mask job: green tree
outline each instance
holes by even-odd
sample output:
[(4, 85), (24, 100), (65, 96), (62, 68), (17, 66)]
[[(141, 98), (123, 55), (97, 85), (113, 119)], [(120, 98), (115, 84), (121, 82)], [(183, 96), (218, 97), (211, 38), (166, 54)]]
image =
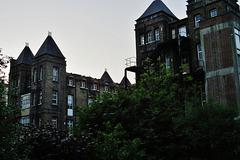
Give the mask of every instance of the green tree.
[(215, 159), (219, 160), (234, 159), (239, 159), (240, 155), (240, 123), (238, 115), (239, 115), (237, 109), (232, 107), (226, 106), (220, 104), (216, 104), (212, 102), (209, 102), (200, 107), (196, 106), (189, 107), (186, 113), (186, 116), (183, 123), (184, 127), (184, 131), (187, 137), (188, 151), (189, 157), (197, 158), (202, 159)]
[[(202, 87), (200, 83), (189, 76), (180, 74), (174, 74), (162, 64), (157, 64), (146, 66), (146, 72), (142, 74), (139, 82), (128, 90), (119, 89), (117, 94), (106, 93), (93, 102), (90, 107), (83, 106), (78, 108), (78, 127), (74, 134), (85, 134), (89, 136), (94, 143), (94, 152), (98, 159), (126, 159), (150, 160), (193, 159), (229, 159), (227, 158), (236, 159), (239, 155), (239, 129), (240, 122), (236, 119), (238, 112), (231, 107), (227, 107), (209, 102), (202, 105)], [(135, 152), (135, 155), (130, 153)]]
[[(18, 150), (19, 138), (16, 131), (17, 131), (18, 127), (19, 127), (17, 119), (17, 114), (19, 110), (15, 104), (15, 99), (17, 95), (13, 91), (7, 92), (6, 93), (6, 88), (9, 87), (5, 84), (4, 83), (3, 78), (3, 69), (7, 67), (8, 59), (9, 58), (3, 57), (1, 54), (0, 61), (0, 72), (1, 76), (0, 91), (0, 96), (1, 94), (0, 101), (0, 159), (6, 160), (11, 159), (20, 159)], [(7, 94), (11, 96), (11, 101), (10, 103), (6, 103), (6, 101), (5, 97)]]

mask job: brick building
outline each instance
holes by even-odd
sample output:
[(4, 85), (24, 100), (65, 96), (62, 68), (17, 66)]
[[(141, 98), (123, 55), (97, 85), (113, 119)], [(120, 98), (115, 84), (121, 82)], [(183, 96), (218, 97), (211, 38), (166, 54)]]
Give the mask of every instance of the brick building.
[(119, 85), (125, 85), (122, 83), (118, 84), (114, 83), (107, 71), (105, 71), (100, 79), (85, 76), (66, 72), (66, 61), (64, 56), (53, 39), (50, 34), (43, 43), (38, 52), (34, 55), (27, 44), (17, 59), (12, 59), (10, 65), (9, 82), (11, 90), (16, 90), (19, 95), (18, 104), (21, 109), (21, 115), (20, 122), (25, 125), (32, 123), (36, 124), (37, 127), (46, 122), (51, 123), (60, 129), (65, 129), (73, 127), (75, 114), (73, 107), (75, 105), (81, 106), (82, 105), (87, 105), (93, 101), (93, 99), (105, 92), (115, 92), (116, 86)]
[[(187, 9), (187, 17), (183, 19), (178, 19), (164, 3), (160, 0), (154, 0), (144, 13), (136, 20), (135, 28), (136, 44), (137, 68), (143, 68), (146, 57), (150, 57), (154, 59), (159, 58), (166, 63), (166, 67), (171, 68), (174, 72), (178, 72), (180, 66), (183, 66), (183, 74), (190, 74), (199, 78), (205, 83), (205, 93), (207, 98), (212, 98), (216, 101), (229, 105), (236, 105), (240, 110), (240, 81), (239, 77), (240, 67), (240, 16), (239, 7), (236, 0), (188, 0)], [(134, 71), (132, 67), (125, 69), (130, 71)]]

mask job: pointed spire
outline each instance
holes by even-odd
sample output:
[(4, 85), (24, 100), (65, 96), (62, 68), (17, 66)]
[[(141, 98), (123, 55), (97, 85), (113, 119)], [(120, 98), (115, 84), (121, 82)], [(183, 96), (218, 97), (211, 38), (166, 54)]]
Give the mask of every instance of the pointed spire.
[(30, 47), (26, 45), (25, 47), (17, 59), (15, 65), (21, 64), (25, 64), (29, 65), (32, 64), (32, 60), (34, 56), (30, 48), (28, 48)]
[(47, 37), (40, 48), (35, 56), (35, 58), (40, 56), (46, 54), (57, 57), (65, 59), (65, 58), (60, 50), (52, 37), (53, 36), (48, 35)]
[(163, 12), (164, 12), (169, 15), (175, 18), (177, 18), (165, 4), (160, 0), (154, 0), (152, 3), (147, 9), (137, 20), (144, 18), (157, 13), (162, 11)]
[(108, 82), (106, 83), (113, 83), (113, 80), (112, 79), (106, 70), (105, 71), (103, 75), (102, 74), (101, 80), (105, 81), (104, 82), (104, 83)]

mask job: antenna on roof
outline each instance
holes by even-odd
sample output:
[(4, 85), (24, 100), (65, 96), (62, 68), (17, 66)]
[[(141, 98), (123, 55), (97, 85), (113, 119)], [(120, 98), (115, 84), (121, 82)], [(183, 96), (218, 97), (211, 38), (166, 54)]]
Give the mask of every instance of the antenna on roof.
[(25, 46), (28, 47), (29, 47), (29, 43), (27, 42), (25, 42)]
[(107, 68), (105, 68), (105, 72), (107, 72)]
[(48, 36), (52, 36), (52, 32), (48, 31)]

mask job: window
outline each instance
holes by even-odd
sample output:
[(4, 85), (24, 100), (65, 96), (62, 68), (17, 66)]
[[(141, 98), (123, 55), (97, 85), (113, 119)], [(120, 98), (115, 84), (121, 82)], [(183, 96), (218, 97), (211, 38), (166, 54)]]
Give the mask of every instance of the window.
[(34, 68), (33, 73), (33, 82), (36, 82), (37, 80), (37, 72), (36, 68)]
[(68, 120), (67, 122), (68, 132), (69, 130), (69, 135), (72, 135), (73, 133), (73, 121), (72, 120)]
[(36, 106), (36, 93), (33, 93), (33, 100), (32, 105), (35, 106)]
[(176, 37), (176, 33), (175, 29), (172, 29), (172, 33), (171, 31), (172, 35), (172, 39), (175, 39)]
[(93, 85), (93, 90), (97, 90), (98, 89), (98, 85), (99, 84), (95, 83)]
[(72, 82), (74, 81), (73, 78), (69, 78), (69, 83), (68, 84), (69, 86), (73, 86), (74, 83)]
[(73, 104), (73, 95), (68, 95), (68, 106), (72, 108)]
[(145, 44), (144, 35), (140, 35), (140, 45), (144, 45)]
[(199, 23), (201, 19), (200, 15), (196, 15), (195, 18), (195, 28), (199, 28)]
[(93, 101), (93, 99), (92, 98), (88, 98), (88, 106), (91, 106), (91, 104)]
[(106, 84), (104, 88), (105, 92), (108, 92), (109, 90), (109, 86), (107, 85)]
[(30, 93), (22, 95), (21, 96), (21, 108), (24, 109), (30, 108)]
[(151, 43), (152, 41), (152, 34), (150, 30), (147, 34), (148, 39), (148, 43)]
[(53, 81), (58, 81), (58, 68), (57, 67), (53, 67)]
[(58, 105), (58, 91), (53, 91), (52, 94), (52, 105)]
[(69, 116), (73, 116), (73, 95), (68, 95), (68, 108), (67, 115)]
[(178, 32), (179, 30), (179, 35), (185, 37), (187, 37), (187, 32), (185, 24), (184, 26), (179, 27)]
[(217, 15), (217, 9), (214, 9), (210, 11), (210, 17), (216, 17)]
[(25, 126), (28, 126), (30, 123), (30, 118), (28, 117), (25, 117), (21, 118), (21, 119), (20, 123)]
[(203, 60), (202, 49), (201, 44), (198, 44), (197, 46), (198, 60)]
[(42, 118), (40, 116), (38, 119), (38, 126), (40, 127), (42, 124)]
[(236, 29), (234, 29), (235, 35), (235, 40), (236, 46), (237, 54), (240, 54), (240, 30)]
[(170, 68), (170, 60), (169, 56), (166, 56), (166, 68)]
[(58, 124), (58, 118), (56, 117), (52, 117), (52, 125), (57, 128)]
[(39, 94), (39, 105), (43, 104), (42, 103), (42, 91), (40, 91)]
[(87, 81), (83, 80), (81, 82), (81, 88), (86, 88), (86, 82)]
[(41, 65), (39, 75), (39, 79), (40, 81), (43, 80), (43, 69)]
[(160, 40), (159, 29), (155, 29), (155, 40), (158, 41)]

